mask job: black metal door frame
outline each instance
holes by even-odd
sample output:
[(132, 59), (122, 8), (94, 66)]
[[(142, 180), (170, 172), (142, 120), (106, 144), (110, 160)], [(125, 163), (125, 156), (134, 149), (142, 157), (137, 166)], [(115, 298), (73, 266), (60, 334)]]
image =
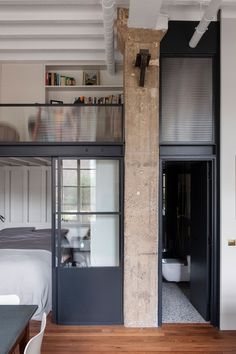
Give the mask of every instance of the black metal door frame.
[[(120, 211), (119, 233), (120, 239), (119, 251), (120, 257), (120, 263), (119, 267), (106, 267), (94, 268), (94, 275), (90, 276), (91, 281), (96, 281), (99, 269), (101, 270), (100, 277), (105, 276), (111, 272), (110, 268), (120, 268), (115, 272), (114, 279), (118, 279), (121, 285), (118, 291), (117, 298), (120, 304), (119, 319), (116, 321), (111, 322), (107, 321), (93, 321), (85, 323), (77, 322), (79, 324), (123, 324), (123, 280), (124, 258), (124, 243), (123, 239), (124, 229), (124, 179), (124, 147), (123, 143), (107, 144), (90, 143), (90, 144), (28, 144), (14, 144), (2, 144), (0, 147), (0, 157), (48, 157), (52, 159), (55, 157), (79, 158), (108, 159), (115, 159), (120, 161), (119, 179), (120, 193), (119, 199)], [(52, 285), (54, 290), (52, 298), (54, 313), (53, 318), (57, 323), (58, 319), (58, 314), (54, 312), (57, 307), (57, 295), (55, 291), (58, 280), (58, 275), (53, 266), (52, 268)], [(52, 263), (55, 259), (55, 250), (52, 250)], [(73, 321), (62, 323), (65, 324), (77, 324)], [(52, 219), (52, 227), (56, 228), (53, 222), (53, 216)], [(55, 247), (55, 241), (52, 237), (53, 246)], [(53, 194), (52, 198), (56, 198)]]
[[(217, 218), (217, 174), (216, 157), (211, 155), (199, 156), (200, 155), (190, 156), (180, 156), (174, 155), (162, 156), (160, 156), (159, 175), (160, 176), (159, 183), (159, 206), (158, 210), (162, 211), (162, 188), (163, 164), (166, 162), (201, 162), (208, 161), (211, 163), (212, 173), (212, 198), (211, 202), (212, 206), (212, 235), (210, 255), (211, 256), (210, 273), (210, 323), (219, 328), (219, 291), (220, 281), (219, 277), (220, 275), (219, 270), (220, 266), (219, 255), (219, 226)], [(159, 230), (158, 253), (159, 254), (158, 261), (158, 325), (162, 326), (162, 235), (163, 227), (162, 212), (159, 212)]]
[[(57, 324), (82, 325), (95, 325), (118, 324), (123, 324), (123, 224), (123, 157), (96, 157), (66, 156), (64, 157), (52, 157), (52, 225), (54, 235), (53, 240), (54, 249), (53, 260), (53, 285), (54, 289), (53, 296), (53, 319)], [(102, 215), (119, 215), (119, 266), (74, 268), (62, 268), (57, 260), (61, 259), (60, 250), (60, 238), (56, 235), (60, 235), (61, 225), (61, 177), (61, 161), (64, 159), (81, 159), (112, 160), (119, 161), (119, 212), (91, 212), (91, 214)], [(55, 177), (57, 173), (58, 186), (56, 187)], [(56, 188), (58, 208), (56, 211)], [(57, 248), (58, 244), (58, 252), (54, 252)], [(56, 163), (58, 168), (56, 170)], [(82, 215), (84, 213), (77, 213)], [(56, 231), (58, 227), (58, 234)]]

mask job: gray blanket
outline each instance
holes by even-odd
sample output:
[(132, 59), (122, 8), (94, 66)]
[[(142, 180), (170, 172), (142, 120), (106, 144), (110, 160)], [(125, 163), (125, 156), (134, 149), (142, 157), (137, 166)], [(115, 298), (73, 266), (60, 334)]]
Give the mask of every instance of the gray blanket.
[[(41, 249), (51, 251), (52, 247), (52, 229), (41, 229), (18, 227), (20, 228), (9, 228), (0, 230), (0, 249)], [(61, 246), (66, 250), (67, 248), (67, 254), (70, 249), (69, 241), (64, 237), (69, 230), (63, 229), (61, 231)]]

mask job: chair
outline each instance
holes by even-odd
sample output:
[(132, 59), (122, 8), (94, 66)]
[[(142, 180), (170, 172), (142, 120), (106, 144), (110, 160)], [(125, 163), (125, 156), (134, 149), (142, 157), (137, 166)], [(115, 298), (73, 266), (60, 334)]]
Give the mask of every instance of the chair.
[(24, 354), (40, 354), (41, 352), (41, 346), (45, 329), (46, 325), (46, 319), (47, 317), (45, 312), (44, 311), (42, 318), (40, 332), (29, 340), (24, 350)]
[(20, 304), (20, 299), (18, 295), (14, 294), (9, 294), (11, 295), (0, 295), (0, 305), (16, 305)]
[(20, 139), (20, 138), (19, 134), (14, 126), (9, 125), (9, 124), (4, 122), (0, 122), (0, 140), (1, 142), (8, 141), (14, 142), (15, 141), (19, 141)]

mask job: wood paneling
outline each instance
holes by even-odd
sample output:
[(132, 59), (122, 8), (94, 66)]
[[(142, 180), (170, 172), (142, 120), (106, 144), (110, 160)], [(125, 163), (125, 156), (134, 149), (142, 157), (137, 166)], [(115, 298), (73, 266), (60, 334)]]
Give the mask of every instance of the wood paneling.
[[(207, 324), (166, 324), (159, 328), (125, 328), (122, 326), (64, 326), (52, 324), (50, 315), (48, 316), (47, 325), (42, 347), (42, 354), (50, 354), (54, 353), (65, 354), (83, 353), (90, 354), (94, 353), (99, 354), (133, 353), (144, 354), (148, 353), (183, 354), (197, 354), (201, 353), (208, 354), (236, 354), (236, 331), (221, 331)], [(31, 335), (35, 335), (39, 329), (40, 322), (36, 321), (31, 321), (30, 328)]]
[(50, 227), (51, 213), (51, 176), (50, 167), (46, 166), (0, 166), (0, 214), (6, 216), (6, 222), (0, 225), (4, 228), (10, 227), (33, 226), (39, 228), (45, 228)]

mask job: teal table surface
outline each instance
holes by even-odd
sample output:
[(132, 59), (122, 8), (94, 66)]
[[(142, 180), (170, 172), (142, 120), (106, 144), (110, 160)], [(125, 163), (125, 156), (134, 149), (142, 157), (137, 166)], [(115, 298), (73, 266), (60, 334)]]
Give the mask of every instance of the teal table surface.
[(12, 349), (25, 328), (28, 324), (32, 316), (37, 309), (38, 305), (0, 305), (0, 354), (8, 354), (11, 349)]

